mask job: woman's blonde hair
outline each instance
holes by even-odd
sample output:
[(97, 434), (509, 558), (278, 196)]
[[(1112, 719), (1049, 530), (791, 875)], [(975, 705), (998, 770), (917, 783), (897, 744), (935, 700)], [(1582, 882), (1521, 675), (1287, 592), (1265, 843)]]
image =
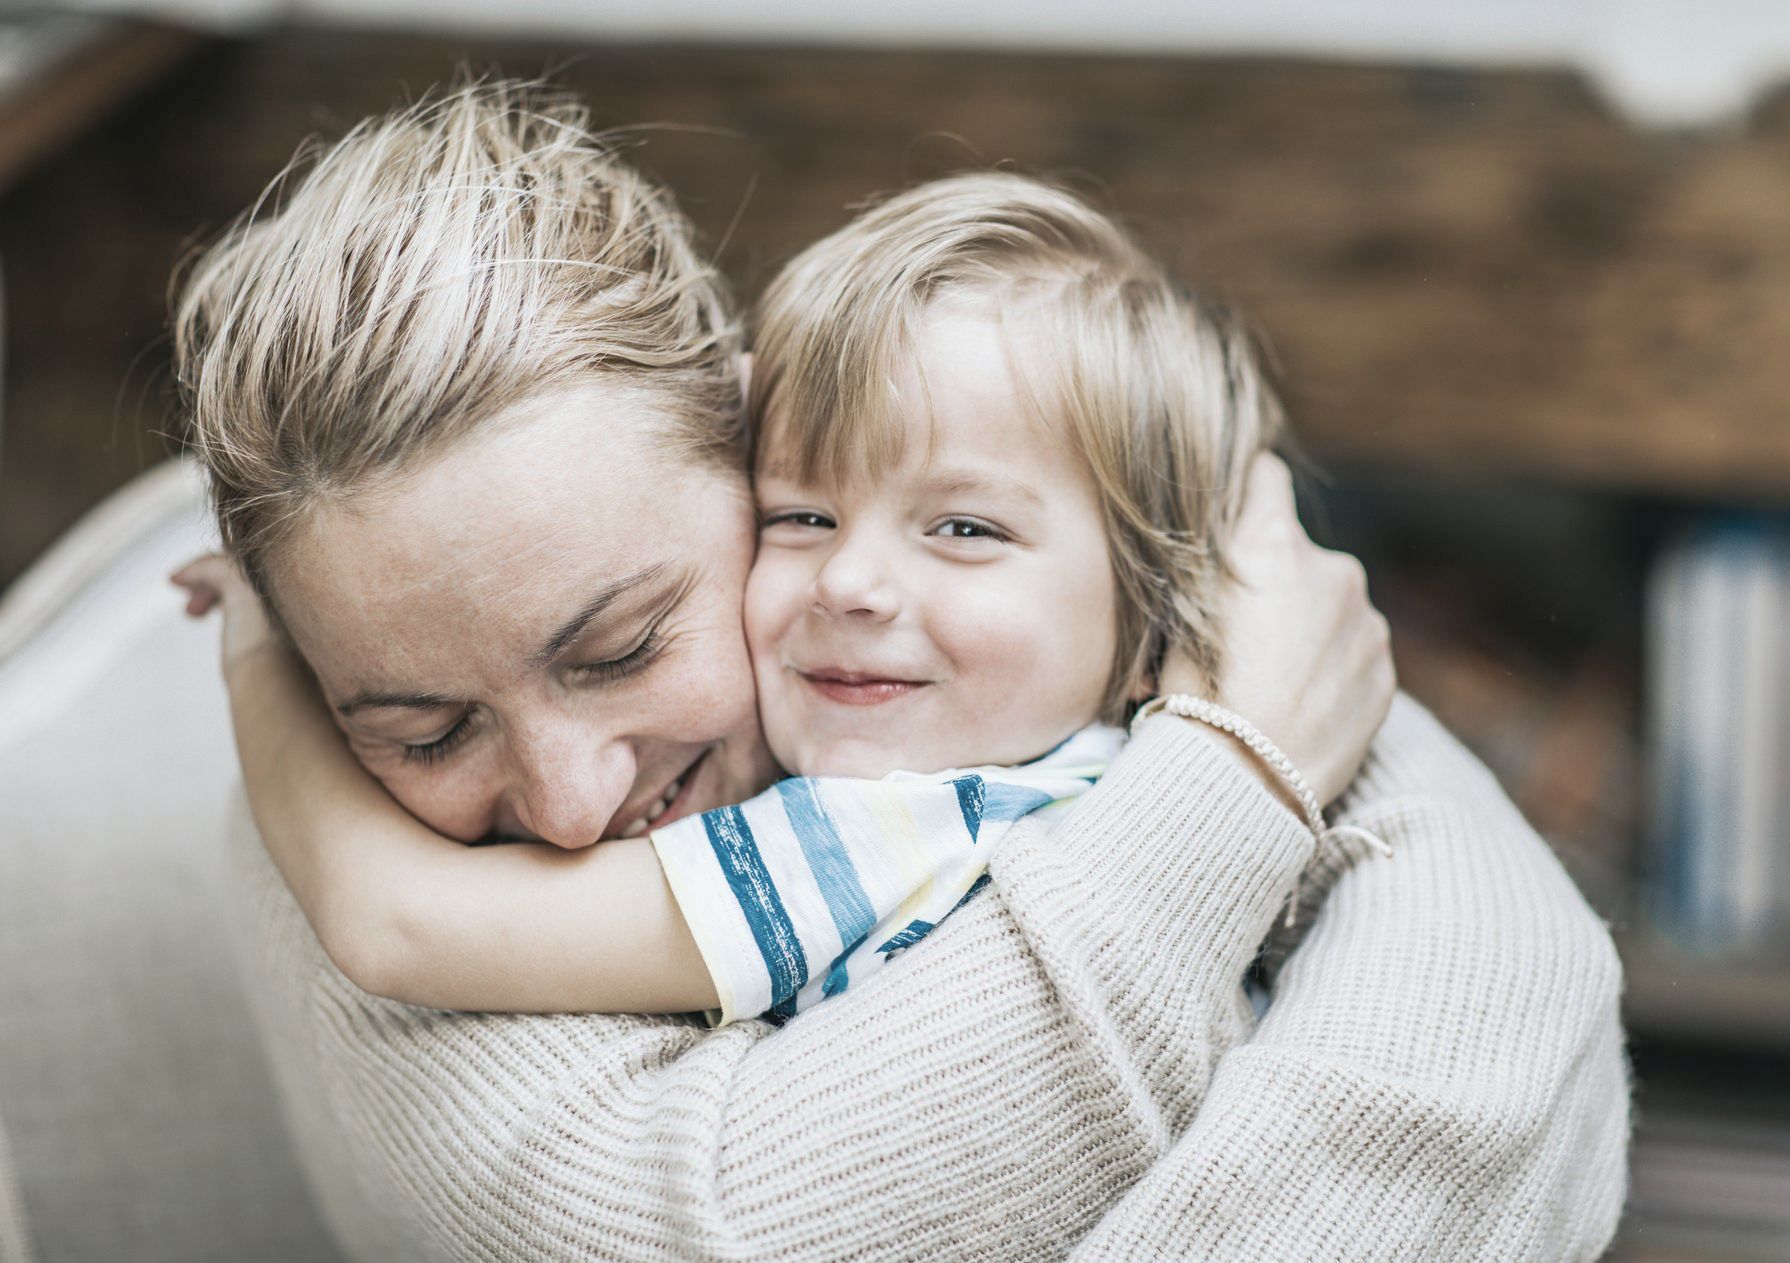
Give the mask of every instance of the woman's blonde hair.
[(667, 418), (666, 441), (692, 459), (742, 471), (745, 461), (737, 320), (725, 284), (694, 247), (691, 228), (666, 193), (618, 158), (613, 145), (591, 133), (583, 107), (537, 83), (465, 82), (360, 125), (333, 146), (307, 145), (257, 203), (198, 259), (176, 301), (173, 328), (176, 379), (190, 423), (191, 445), (207, 471), (223, 541), (266, 597), (268, 551), (305, 510), (438, 452), (494, 415), (540, 393), (599, 377), (657, 405)]
[(808, 480), (866, 478), (900, 459), (913, 416), (926, 414), (924, 400), (902, 400), (896, 385), (912, 362), (916, 328), (933, 300), (958, 294), (995, 300), (1004, 326), (1027, 334), (1013, 364), (1040, 422), (1065, 435), (1086, 463), (1098, 488), (1119, 596), (1118, 643), (1102, 714), (1115, 723), (1147, 688), (1168, 646), (1182, 647), (1213, 681), (1218, 669), (1218, 636), (1211, 608), (1212, 585), (1223, 572), (1222, 545), (1239, 506), (1249, 462), (1282, 430), (1283, 414), (1241, 327), (1220, 309), (1181, 288), (1110, 219), (1064, 189), (1007, 172), (947, 177), (894, 196), (802, 253), (773, 281), (760, 308), (748, 410), (759, 445), (768, 440)]

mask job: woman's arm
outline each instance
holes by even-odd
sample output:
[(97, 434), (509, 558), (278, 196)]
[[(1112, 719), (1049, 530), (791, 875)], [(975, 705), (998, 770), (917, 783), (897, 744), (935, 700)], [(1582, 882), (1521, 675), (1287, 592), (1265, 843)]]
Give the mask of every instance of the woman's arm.
[(1394, 709), (1341, 813), (1393, 843), (1394, 859), (1322, 865), (1314, 885), (1334, 885), (1276, 980), (1272, 1004), (1255, 1037), (1223, 1056), (1193, 1126), (1077, 1249), (1076, 1258), (1589, 1259), (1600, 1257), (1613, 1234), (1624, 1196), (1629, 1092), (1618, 1011), (1620, 969), (1607, 932), (1483, 767), (1417, 705), (1405, 698)]
[(412, 1254), (453, 1258), (790, 1259), (1061, 1256), (1190, 1122), (1205, 1083), (1188, 1065), (1210, 1064), (1250, 1023), (1237, 981), (1312, 849), (1309, 834), (1244, 765), (1192, 727), (1152, 723), (1048, 838), (1016, 832), (992, 869), (992, 886), (879, 974), (776, 1031), (751, 1020), (711, 1034), (672, 1018), (586, 1016), (550, 1018), (437, 1013), (367, 997), (330, 966), (251, 832), (235, 843), (251, 889), (269, 1048), (309, 1144), (309, 1171), (337, 1222), (382, 1221), (385, 1240), (421, 1237)]
[[(1313, 849), (1310, 835), (1237, 752), (1204, 729), (1155, 719), (1048, 837), (1022, 826), (991, 865), (992, 886), (890, 967), (777, 1032), (751, 1021), (709, 1035), (675, 1019), (628, 1017), (528, 1018), (430, 1013), (368, 998), (329, 966), (251, 834), (237, 845), (254, 893), (271, 1051), (309, 1144), (310, 1172), (337, 1223), (365, 1225), (365, 1243), (409, 1239), (417, 1252), (452, 1258), (1061, 1257), (1193, 1120), (1216, 1060), (1251, 1024), (1237, 982)], [(1367, 619), (1362, 593), (1289, 532), (1278, 583), (1271, 565), (1238, 600), (1278, 605), (1280, 669), (1257, 674), (1283, 698), (1226, 696), (1240, 711), (1290, 715), (1318, 734), (1370, 734), (1385, 706), (1368, 669), (1334, 660), (1373, 641), (1336, 637), (1336, 624)], [(1289, 753), (1301, 748), (1299, 731), (1263, 726)], [(1344, 685), (1327, 686), (1311, 664), (1329, 662)]]

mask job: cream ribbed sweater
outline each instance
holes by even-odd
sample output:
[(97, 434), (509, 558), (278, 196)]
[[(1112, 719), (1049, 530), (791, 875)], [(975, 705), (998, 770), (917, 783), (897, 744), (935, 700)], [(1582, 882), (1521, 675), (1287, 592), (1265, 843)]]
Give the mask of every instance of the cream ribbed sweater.
[(1017, 829), (992, 862), (993, 886), (880, 975), (777, 1032), (754, 1021), (711, 1033), (678, 1018), (454, 1016), (367, 998), (334, 972), (247, 829), (237, 829), (258, 942), (256, 989), (309, 1173), (349, 1252), (364, 1259), (1100, 1259), (1113, 1258), (1558, 1260), (1595, 1257), (1611, 1237), (1624, 1192), (1628, 1092), (1617, 1011), (1619, 970), (1607, 933), (1485, 771), (1418, 706), (1401, 697), (1345, 807), (1399, 850), (1394, 860), (1318, 857), (1301, 941), (1278, 975), (1273, 1006), (1255, 1033), (1237, 983), (1311, 856), (1311, 836), (1254, 778), (1181, 719), (1151, 719), (1105, 778), (1054, 830)]

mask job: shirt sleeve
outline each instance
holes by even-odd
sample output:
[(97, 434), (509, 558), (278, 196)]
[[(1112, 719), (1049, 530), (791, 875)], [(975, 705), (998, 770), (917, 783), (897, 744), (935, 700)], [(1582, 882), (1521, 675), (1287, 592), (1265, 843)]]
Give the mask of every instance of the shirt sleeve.
[(1278, 974), (1271, 1006), (1255, 1036), (1222, 1056), (1194, 1123), (1075, 1251), (1077, 1260), (1155, 1257), (1546, 1260), (1597, 1259), (1612, 1238), (1625, 1193), (1630, 1091), (1618, 1013), (1620, 970), (1609, 937), (1555, 860), (1478, 763), (1416, 704), (1400, 699), (1342, 813), (1393, 843), (1393, 858), (1328, 854), (1314, 867), (1312, 888), (1328, 897), (1302, 919), (1310, 928)]
[(652, 840), (666, 878), (717, 989), (720, 1005), (715, 1025), (764, 1014), (781, 1021), (868, 978), (896, 949), (911, 946), (944, 919), (982, 873), (999, 821), (984, 822), (968, 805), (985, 799), (985, 780), (973, 772), (947, 781), (880, 781), (837, 778), (788, 778), (748, 802), (687, 817), (653, 833)]
[(326, 960), (240, 811), (235, 833), (258, 1014), (309, 1176), (351, 1257), (688, 1260), (986, 1257), (1060, 1259), (1189, 1124), (1218, 1056), (1252, 1024), (1237, 982), (1312, 852), (1310, 833), (1238, 762), (1189, 724), (1151, 722), (1050, 831), (1022, 820), (993, 855), (988, 889), (886, 969), (780, 1030), (752, 1020), (711, 1031), (680, 1017), (443, 1014), (384, 1001), (355, 990)]
[(1015, 822), (1043, 808), (1068, 805), (1092, 785), (1123, 741), (1120, 730), (1095, 726), (1072, 736), (1043, 758), (1017, 767), (989, 767), (871, 779), (832, 777), (789, 777), (749, 801), (687, 817), (651, 835), (662, 869), (714, 983), (721, 1004), (714, 1025), (760, 1015), (781, 1022), (866, 980), (929, 934), (979, 886), (991, 853)]

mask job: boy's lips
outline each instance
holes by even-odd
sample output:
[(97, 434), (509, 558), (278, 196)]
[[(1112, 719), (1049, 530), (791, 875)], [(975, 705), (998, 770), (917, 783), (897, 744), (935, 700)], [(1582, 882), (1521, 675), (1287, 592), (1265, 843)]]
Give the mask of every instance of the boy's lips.
[(796, 674), (812, 689), (832, 701), (850, 705), (876, 705), (899, 699), (927, 686), (931, 681), (898, 678), (874, 673), (824, 668), (797, 670)]

